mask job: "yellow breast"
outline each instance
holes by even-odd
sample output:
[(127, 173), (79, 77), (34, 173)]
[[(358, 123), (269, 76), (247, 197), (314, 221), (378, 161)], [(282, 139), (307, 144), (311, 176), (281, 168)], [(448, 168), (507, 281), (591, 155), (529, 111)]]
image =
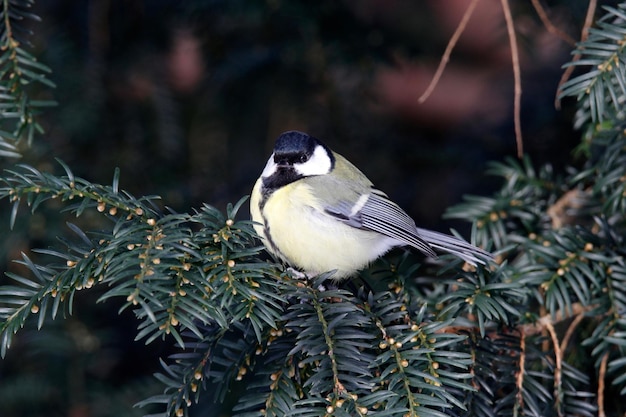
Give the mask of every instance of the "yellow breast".
[[(337, 270), (333, 278), (342, 278), (352, 275), (398, 243), (377, 233), (348, 226), (325, 212), (323, 206), (314, 195), (309, 185), (304, 181), (297, 181), (275, 191), (268, 199), (263, 207), (259, 208), (259, 192), (254, 192), (251, 201), (252, 220), (262, 224), (255, 226), (267, 249), (282, 258), (292, 266), (302, 269), (309, 274), (316, 274), (332, 270)], [(254, 189), (261, 188), (258, 181)]]

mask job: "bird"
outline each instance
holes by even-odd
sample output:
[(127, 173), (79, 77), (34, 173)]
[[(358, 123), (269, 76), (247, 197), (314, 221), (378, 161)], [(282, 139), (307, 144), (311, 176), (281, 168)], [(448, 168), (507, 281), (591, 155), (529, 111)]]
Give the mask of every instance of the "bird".
[(333, 151), (319, 139), (299, 131), (288, 131), (278, 135), (271, 155), (253, 188), (250, 199), (250, 212), (253, 225), (267, 251), (291, 267), (311, 277), (333, 270), (332, 280), (339, 281), (353, 276), (393, 248), (403, 246), (413, 247), (429, 257), (437, 259), (437, 250), (454, 254), (470, 264), (487, 264), (493, 259), (490, 253), (454, 236), (417, 227), (413, 219), (383, 192), (374, 187), (373, 183), (354, 165), (341, 155)]

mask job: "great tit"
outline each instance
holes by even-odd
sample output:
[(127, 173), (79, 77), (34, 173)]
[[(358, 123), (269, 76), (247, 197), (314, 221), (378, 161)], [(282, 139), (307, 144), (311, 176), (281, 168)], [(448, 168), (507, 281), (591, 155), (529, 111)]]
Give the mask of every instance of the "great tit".
[(492, 257), (489, 253), (455, 237), (417, 227), (411, 217), (381, 191), (376, 189), (368, 178), (344, 157), (334, 152), (319, 140), (305, 133), (289, 130), (278, 137), (273, 152), (253, 189), (250, 202), (250, 210), (255, 229), (267, 250), (292, 266), (311, 276), (334, 269), (333, 279), (340, 280), (351, 276), (394, 247), (408, 245), (416, 248), (430, 257), (437, 258), (434, 248), (451, 253), (471, 264), (485, 263)]

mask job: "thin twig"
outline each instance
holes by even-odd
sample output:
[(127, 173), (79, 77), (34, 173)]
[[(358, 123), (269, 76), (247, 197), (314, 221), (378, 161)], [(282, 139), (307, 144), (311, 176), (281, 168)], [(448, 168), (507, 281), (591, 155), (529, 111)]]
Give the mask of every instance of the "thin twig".
[(448, 62), (452, 52), (461, 35), (465, 29), (468, 23), (478, 1), (479, 0), (472, 0), (464, 14), (461, 21), (448, 43), (435, 74), (432, 79), (425, 92), (419, 97), (418, 101), (420, 104), (426, 101), (430, 95), (431, 95), (438, 83)]
[(533, 323), (520, 325), (517, 328), (521, 333), (530, 336), (541, 332), (545, 330), (548, 324), (553, 325), (562, 321), (574, 315), (579, 316), (597, 307), (597, 305), (584, 305), (580, 303), (574, 303), (571, 307), (571, 314), (568, 314), (569, 310), (565, 312), (558, 310), (554, 314), (546, 313)]
[(605, 382), (607, 366), (609, 355), (607, 351), (602, 358), (599, 369), (598, 378), (598, 389), (597, 393), (598, 407), (598, 417), (606, 417), (604, 406), (604, 398)]
[(588, 36), (590, 27), (593, 23), (596, 9), (597, 5), (597, 0), (590, 0), (587, 11), (583, 28), (581, 34), (581, 40), (586, 40)]
[[(585, 20), (581, 33), (581, 42), (585, 41), (588, 37), (589, 29), (593, 23), (595, 12), (597, 5), (597, 0), (590, 0), (589, 3)], [(559, 96), (561, 91), (562, 85), (568, 81), (575, 68), (572, 64), (566, 68), (559, 82), (555, 99), (555, 108), (560, 110), (561, 106), (561, 102)], [(579, 61), (583, 54), (575, 54), (571, 62), (573, 63)]]
[(522, 92), (521, 83), (521, 73), (519, 59), (519, 54), (512, 15), (508, 0), (501, 0), (503, 10), (507, 28), (510, 44), (514, 77), (514, 119), (515, 133), (517, 148), (517, 156), (521, 159), (523, 156), (523, 142), (521, 126), (521, 96)]
[(558, 37), (565, 42), (574, 47), (576, 43), (575, 39), (554, 25), (549, 18), (546, 11), (541, 4), (539, 0), (530, 0), (537, 13), (540, 19), (548, 31)]
[[(559, 310), (552, 314), (544, 310), (539, 319), (532, 323), (522, 324), (518, 325), (515, 329), (520, 333), (528, 337), (544, 332), (549, 325), (553, 326), (576, 315), (574, 322), (575, 323), (583, 318), (585, 313), (599, 307), (595, 304), (591, 305), (584, 305), (580, 303), (575, 303), (565, 312)], [(456, 325), (454, 326), (445, 327), (438, 332), (445, 333), (456, 334), (465, 331), (478, 331), (477, 326), (470, 326)], [(561, 350), (564, 350), (571, 337), (568, 333), (572, 332), (576, 326), (573, 323), (568, 330), (561, 344)], [(489, 333), (489, 337), (496, 338), (497, 334), (493, 333)]]
[(560, 417), (563, 417), (562, 409), (560, 403), (560, 397), (562, 374), (562, 353), (556, 332), (553, 325), (549, 322), (546, 323), (546, 328), (551, 338), (554, 349), (555, 360), (554, 381), (554, 399), (555, 403), (554, 405), (557, 411), (557, 415)]
[(516, 386), (517, 390), (516, 395), (516, 399), (513, 412), (513, 416), (516, 417), (519, 415), (519, 411), (523, 408), (523, 384), (525, 372), (525, 335), (523, 332), (520, 336), (520, 346), (519, 367), (518, 372), (516, 376)]
[(574, 331), (580, 323), (585, 317), (586, 316), (582, 313), (576, 316), (569, 326), (561, 342), (561, 351), (565, 351), (569, 342), (569, 341), (574, 333)]

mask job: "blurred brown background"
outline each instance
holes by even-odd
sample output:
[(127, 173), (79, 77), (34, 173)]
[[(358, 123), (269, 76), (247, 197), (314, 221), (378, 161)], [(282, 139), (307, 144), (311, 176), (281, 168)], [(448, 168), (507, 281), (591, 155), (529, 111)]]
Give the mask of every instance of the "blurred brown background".
[[(184, 211), (203, 202), (221, 206), (248, 193), (268, 157), (275, 137), (284, 130), (299, 129), (315, 135), (356, 163), (378, 186), (393, 195), (421, 224), (436, 225), (442, 212), (467, 192), (485, 193), (484, 162), (515, 154), (512, 121), (513, 85), (509, 46), (499, 0), (481, 0), (433, 96), (422, 105), (416, 101), (432, 78), (438, 61), (469, 2), (465, 0), (402, 1), (398, 0), (336, 1), (223, 1), (109, 0), (69, 1), (53, 0), (36, 4), (44, 22), (33, 25), (35, 48), (54, 71), (52, 78), (59, 85), (54, 94), (60, 105), (46, 114), (46, 132), (37, 162), (50, 162), (50, 154), (60, 157), (81, 175), (94, 182), (109, 182), (115, 166), (122, 168), (122, 186), (136, 194), (160, 194), (169, 205)], [(571, 47), (546, 31), (528, 2), (513, 2), (523, 75), (523, 122), (526, 150), (535, 160), (562, 163), (578, 136), (571, 133), (569, 112), (556, 112), (552, 104), (562, 65), (568, 60)], [(586, 1), (552, 2), (547, 3), (553, 22), (576, 37), (586, 10)]]

